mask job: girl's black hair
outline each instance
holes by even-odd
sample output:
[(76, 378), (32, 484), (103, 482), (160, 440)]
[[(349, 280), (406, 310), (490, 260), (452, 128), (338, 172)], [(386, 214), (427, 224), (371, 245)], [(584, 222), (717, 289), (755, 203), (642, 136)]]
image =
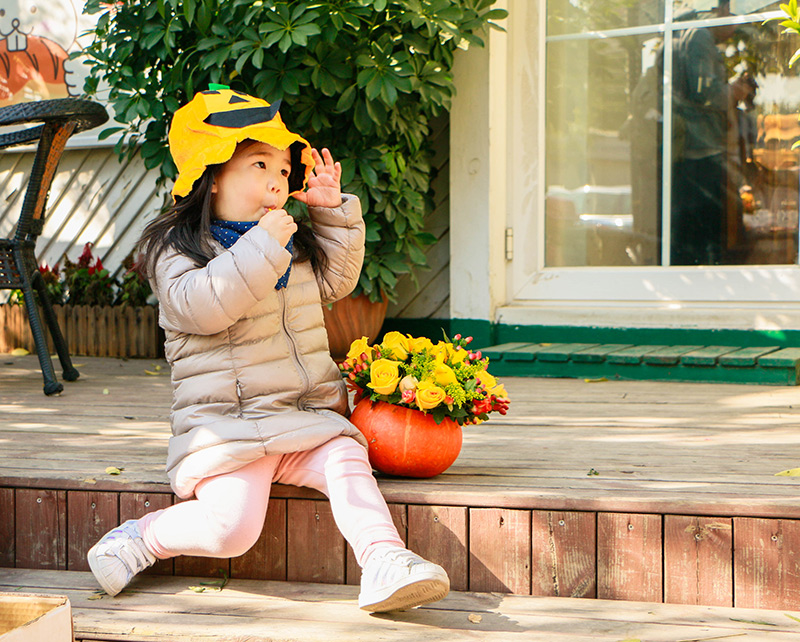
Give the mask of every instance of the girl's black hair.
[[(194, 184), (186, 197), (176, 197), (174, 204), (146, 226), (134, 250), (139, 257), (138, 268), (145, 277), (153, 277), (156, 263), (163, 252), (170, 247), (193, 260), (200, 267), (204, 267), (215, 255), (210, 227), (213, 218), (212, 201), (212, 189), (215, 177), (222, 165), (218, 164), (208, 166), (202, 175)], [(294, 235), (294, 261), (299, 263), (309, 260), (318, 277), (328, 269), (328, 259), (309, 225), (296, 219), (298, 229)], [(303, 188), (304, 168), (300, 161), (301, 145), (293, 144), (290, 148), (292, 167), (289, 179), (290, 191)]]

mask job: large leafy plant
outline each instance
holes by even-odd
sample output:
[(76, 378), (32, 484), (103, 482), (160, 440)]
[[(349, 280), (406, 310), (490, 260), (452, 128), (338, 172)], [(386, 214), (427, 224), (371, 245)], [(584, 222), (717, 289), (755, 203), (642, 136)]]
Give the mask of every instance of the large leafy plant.
[(422, 229), (431, 204), (432, 160), (429, 120), (449, 109), (454, 90), (451, 68), (455, 49), (484, 43), (478, 34), (507, 12), (491, 8), (495, 0), (189, 0), (125, 0), (110, 6), (105, 0), (87, 0), (86, 12), (100, 14), (93, 43), (84, 50), (92, 70), (86, 89), (95, 91), (101, 78), (110, 86), (109, 99), (125, 128), (107, 129), (101, 135), (125, 131), (116, 151), (132, 156), (139, 149), (147, 168), (160, 167), (162, 181), (174, 177), (176, 171), (165, 144), (171, 115), (197, 92), (216, 82), (272, 101), (283, 99), (282, 117), (289, 127), (302, 133), (316, 146), (328, 146), (343, 166), (343, 188), (362, 198), (367, 229), (366, 259), (357, 290), (378, 301), (383, 294), (392, 299), (398, 276), (426, 263), (424, 247), (437, 239)]

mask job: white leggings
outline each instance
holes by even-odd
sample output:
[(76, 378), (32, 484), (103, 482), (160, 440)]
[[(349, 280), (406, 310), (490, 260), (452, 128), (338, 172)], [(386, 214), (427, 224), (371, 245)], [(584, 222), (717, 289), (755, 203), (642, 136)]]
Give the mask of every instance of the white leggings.
[(404, 546), (393, 523), (387, 506), (372, 474), (365, 448), (349, 437), (340, 436), (312, 450), (282, 455), (265, 456), (233, 472), (205, 479), (195, 489), (196, 498), (146, 515), (138, 521), (146, 545), (158, 558), (163, 559), (179, 555), (189, 555), (226, 558), (242, 555), (253, 546), (259, 537), (264, 524), (272, 482), (317, 489), (329, 497), (334, 519), (343, 536), (352, 547), (358, 562), (361, 567), (375, 549), (390, 546)]

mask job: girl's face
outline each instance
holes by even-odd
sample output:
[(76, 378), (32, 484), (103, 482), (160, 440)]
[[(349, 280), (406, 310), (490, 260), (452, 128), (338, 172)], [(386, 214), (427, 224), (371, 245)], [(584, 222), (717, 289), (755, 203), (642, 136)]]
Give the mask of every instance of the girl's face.
[(288, 148), (282, 151), (265, 143), (255, 141), (248, 144), (240, 145), (230, 160), (224, 164), (216, 176), (212, 188), (212, 209), (216, 218), (231, 221), (258, 221), (269, 210), (282, 208), (288, 199), (289, 191), (288, 180), (291, 169), (291, 156)]

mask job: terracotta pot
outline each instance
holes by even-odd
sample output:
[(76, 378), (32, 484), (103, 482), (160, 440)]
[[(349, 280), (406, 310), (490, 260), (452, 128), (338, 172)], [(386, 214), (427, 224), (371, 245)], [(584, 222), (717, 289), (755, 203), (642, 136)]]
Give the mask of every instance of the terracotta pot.
[(352, 342), (364, 336), (368, 337), (371, 343), (376, 340), (384, 321), (388, 304), (386, 297), (382, 301), (375, 303), (370, 301), (364, 294), (357, 297), (346, 297), (333, 303), (331, 307), (323, 306), (324, 319), (328, 336), (330, 352), (335, 360), (340, 361), (345, 358)]
[(356, 406), (350, 418), (351, 422), (363, 433), (368, 442), (369, 460), (373, 468), (386, 474), (405, 477), (428, 478), (440, 474), (450, 467), (459, 455), (462, 444), (462, 428), (453, 420), (446, 418), (438, 425), (431, 415), (420, 411), (383, 402), (374, 403), (368, 399), (363, 399)]

